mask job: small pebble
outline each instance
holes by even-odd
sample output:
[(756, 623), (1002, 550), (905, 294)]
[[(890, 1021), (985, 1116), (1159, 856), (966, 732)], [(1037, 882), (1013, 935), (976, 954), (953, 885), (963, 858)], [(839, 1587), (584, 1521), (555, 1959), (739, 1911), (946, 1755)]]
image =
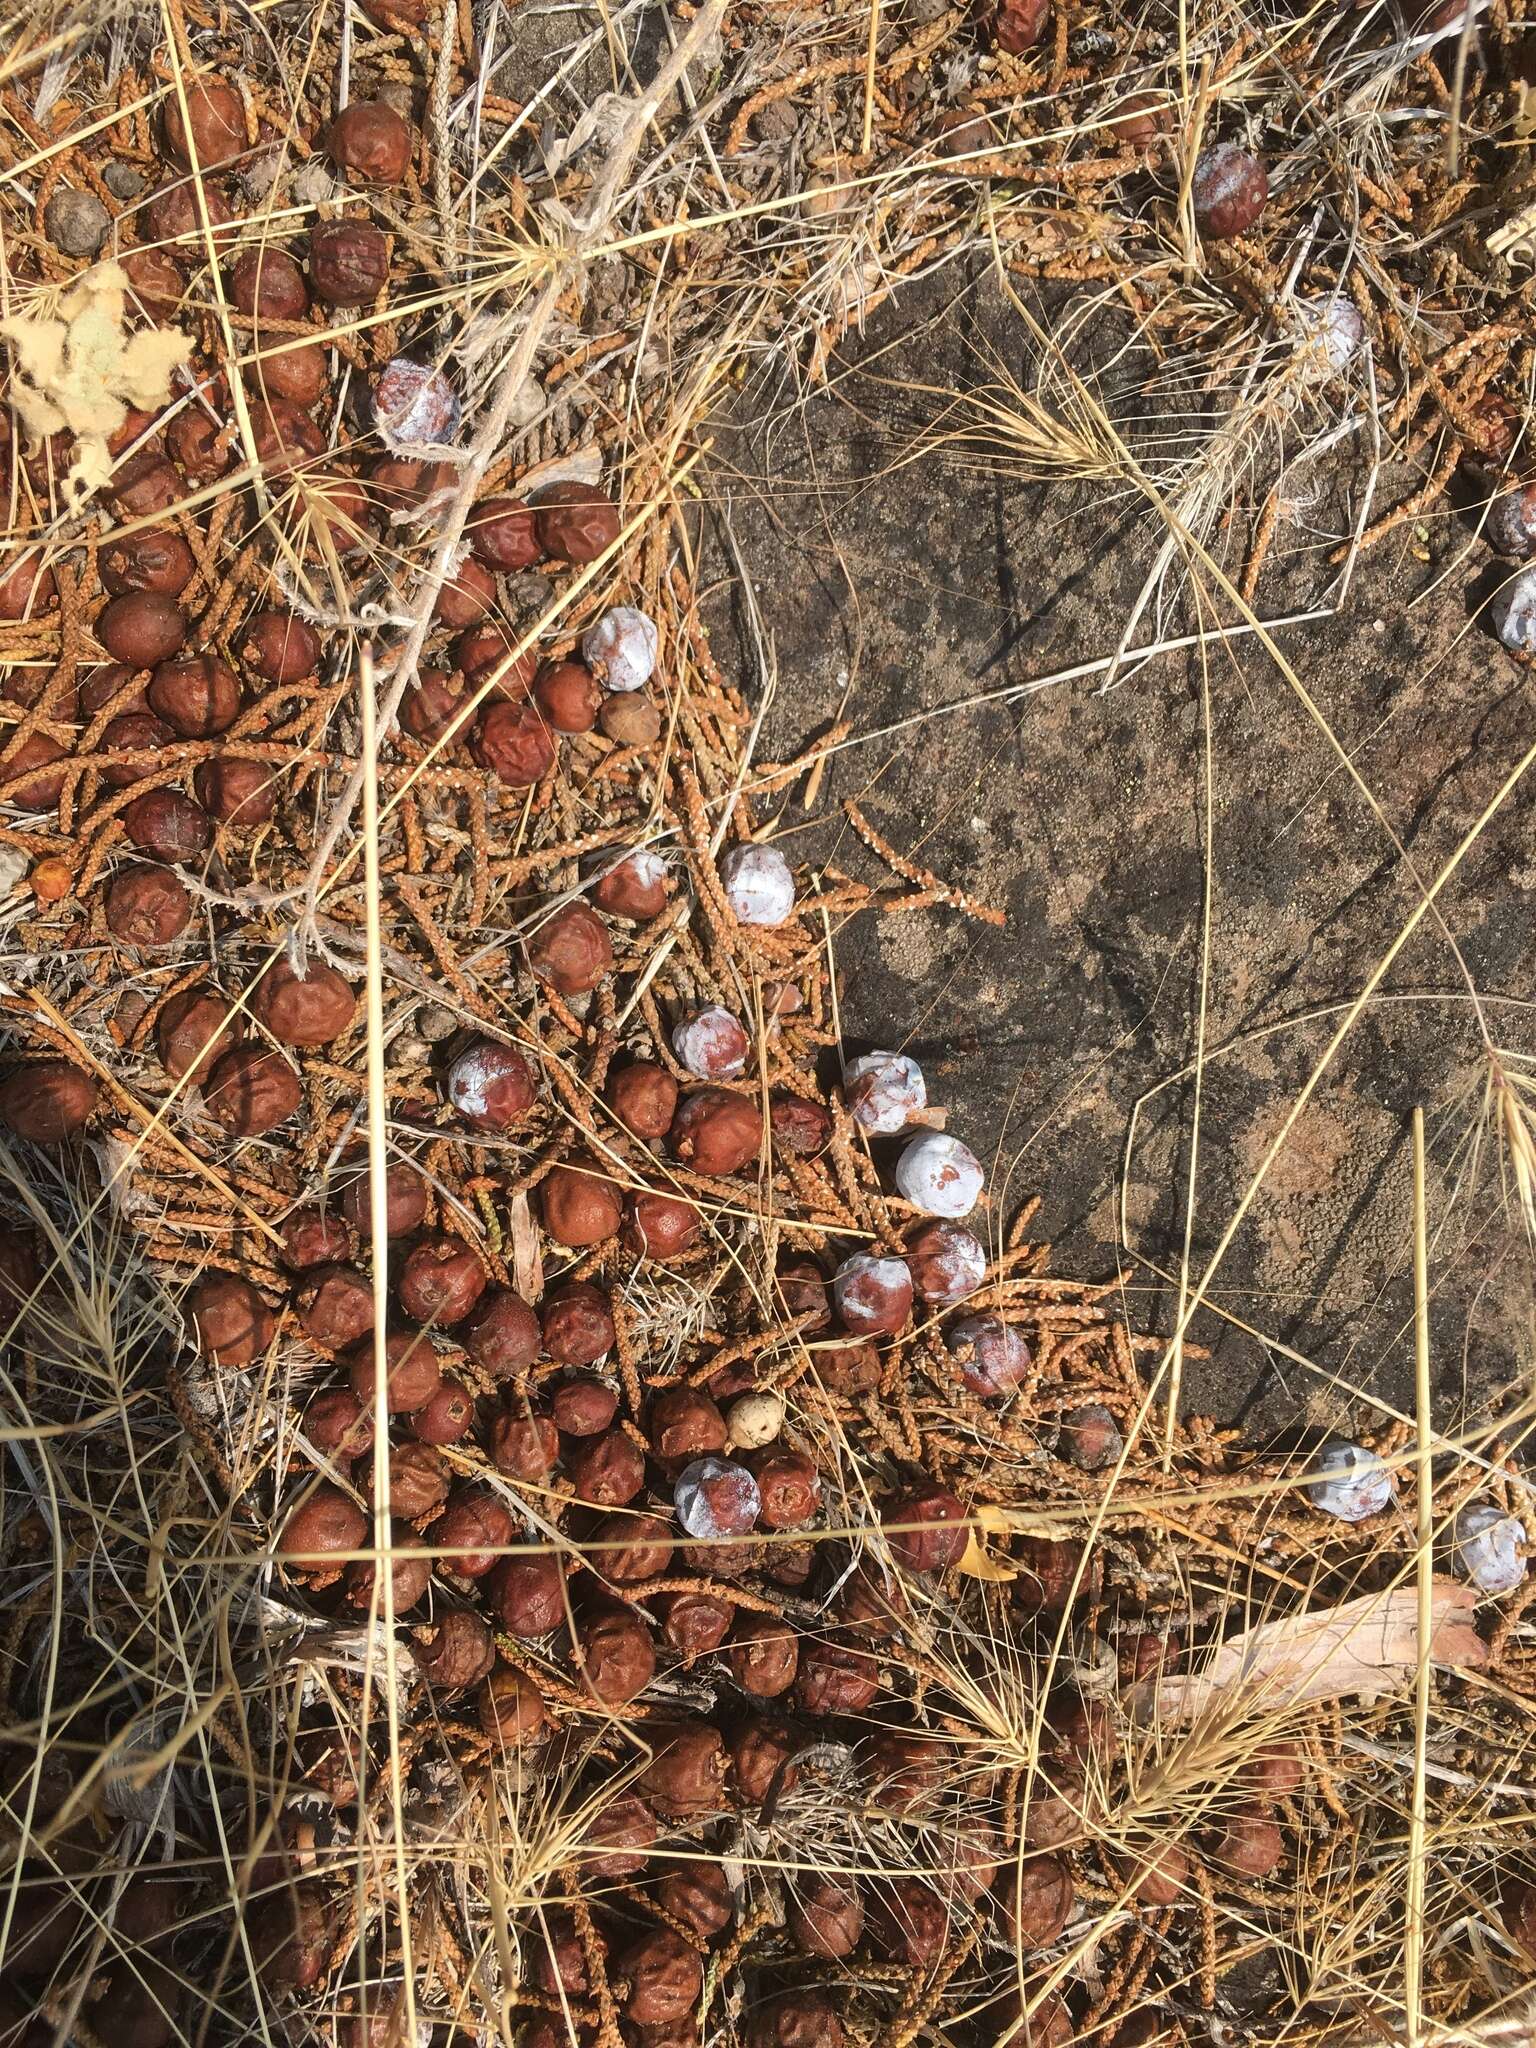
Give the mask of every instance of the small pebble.
[(47, 233), (57, 248), (66, 255), (81, 258), (95, 257), (101, 247), (110, 226), (110, 217), (103, 203), (92, 193), (60, 187), (47, 202), (44, 217)]
[(107, 164), (102, 174), (103, 181), (114, 197), (125, 201), (135, 198), (143, 191), (146, 181), (142, 173), (129, 164), (115, 160)]

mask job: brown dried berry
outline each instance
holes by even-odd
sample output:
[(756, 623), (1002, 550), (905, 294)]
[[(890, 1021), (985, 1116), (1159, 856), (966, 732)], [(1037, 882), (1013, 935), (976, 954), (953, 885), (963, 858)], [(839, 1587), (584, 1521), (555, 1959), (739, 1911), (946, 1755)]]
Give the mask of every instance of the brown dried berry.
[(1021, 54), (1035, 45), (1043, 35), (1050, 8), (1050, 0), (996, 0), (996, 4), (983, 7), (982, 26), (991, 47), (1015, 55)]
[(778, 1094), (770, 1101), (770, 1126), (776, 1147), (797, 1157), (810, 1158), (821, 1152), (830, 1141), (832, 1133), (831, 1113), (821, 1105), (794, 1094)]
[(478, 1700), (478, 1718), (483, 1732), (503, 1748), (515, 1748), (541, 1738), (546, 1731), (547, 1717), (537, 1686), (530, 1677), (513, 1667), (500, 1666), (482, 1683)]
[(328, 391), (330, 382), (325, 350), (318, 342), (275, 342), (246, 362), (243, 373), (246, 385), (263, 399), (281, 398), (308, 409), (318, 404)]
[(719, 1648), (729, 1633), (736, 1613), (730, 1604), (712, 1595), (693, 1592), (680, 1592), (665, 1596), (663, 1610), (663, 1637), (668, 1644), (688, 1663)]
[(187, 620), (170, 597), (148, 590), (136, 590), (112, 599), (97, 617), (94, 630), (98, 641), (115, 660), (137, 669), (150, 668), (174, 655), (186, 641)]
[[(385, 1236), (391, 1238), (408, 1235), (420, 1226), (426, 1214), (427, 1194), (420, 1176), (411, 1166), (399, 1162), (388, 1165), (385, 1175)], [(372, 1238), (371, 1179), (364, 1172), (348, 1182), (339, 1193), (339, 1206), (342, 1214), (360, 1236)]]
[(508, 1633), (522, 1640), (538, 1639), (566, 1623), (565, 1565), (555, 1552), (548, 1551), (534, 1555), (507, 1557), (499, 1567), (491, 1584), (491, 1600)]
[(986, 1250), (972, 1232), (952, 1222), (934, 1221), (922, 1226), (908, 1242), (904, 1253), (918, 1299), (933, 1307), (948, 1307), (974, 1293), (983, 1283), (987, 1262)]
[(637, 1585), (665, 1573), (672, 1559), (674, 1547), (670, 1526), (658, 1517), (644, 1513), (620, 1513), (602, 1517), (586, 1540), (585, 1551), (596, 1574), (614, 1585)]
[(208, 180), (184, 177), (164, 182), (153, 191), (143, 205), (143, 229), (145, 236), (184, 264), (201, 264), (206, 254), (205, 220), (216, 250), (226, 250), (232, 242), (231, 224), (233, 217), (229, 204), (220, 188)]
[(434, 745), (453, 736), (466, 739), (473, 714), (470, 688), (464, 679), (441, 669), (422, 669), (402, 697), (398, 715), (400, 726), (406, 733), (427, 745)]
[(276, 683), (292, 683), (315, 673), (321, 652), (318, 636), (308, 624), (293, 614), (266, 609), (253, 613), (242, 630), (238, 650), (241, 660), (258, 674)]
[(299, 1107), (303, 1093), (298, 1074), (281, 1054), (264, 1045), (237, 1046), (217, 1061), (204, 1088), (204, 1102), (210, 1113), (233, 1136), (258, 1136), (276, 1127)]
[(729, 1882), (720, 1864), (698, 1858), (689, 1858), (673, 1864), (662, 1878), (657, 1888), (658, 1902), (666, 1913), (707, 1941), (726, 1929), (735, 1917), (735, 1903)]
[(565, 996), (587, 992), (597, 986), (613, 966), (613, 950), (605, 924), (586, 904), (572, 902), (546, 921), (528, 942), (528, 958), (535, 974)]
[(702, 1961), (697, 1951), (671, 1928), (659, 1927), (642, 1936), (621, 1954), (616, 1965), (618, 1977), (628, 1985), (623, 2007), (631, 2020), (637, 2024), (660, 2025), (681, 2021), (691, 2013), (701, 1997), (703, 1981)]
[(1019, 1540), (1014, 1561), (1019, 1575), (1014, 1584), (1015, 1602), (1024, 1611), (1060, 1615), (1072, 1599), (1090, 1588), (1089, 1572), (1078, 1573), (1082, 1552), (1076, 1544), (1057, 1542), (1045, 1537), (1025, 1536)]
[(679, 1257), (697, 1242), (702, 1232), (702, 1220), (696, 1208), (690, 1202), (657, 1193), (638, 1191), (630, 1194), (623, 1240), (627, 1248), (639, 1254), (662, 1260)]
[(655, 1645), (643, 1620), (632, 1608), (608, 1605), (583, 1618), (576, 1632), (572, 1658), (584, 1688), (603, 1705), (614, 1707), (625, 1705), (645, 1690), (656, 1672)]
[[(385, 1406), (388, 1413), (409, 1415), (421, 1410), (437, 1391), (442, 1377), (437, 1356), (424, 1332), (402, 1329), (387, 1333), (384, 1344), (386, 1381)], [(375, 1346), (371, 1340), (357, 1344), (342, 1361), (348, 1370), (352, 1389), (365, 1404), (373, 1402), (376, 1382)]]
[(205, 811), (182, 792), (159, 787), (134, 798), (120, 814), (127, 836), (135, 846), (159, 860), (169, 863), (188, 862), (207, 849), (212, 839), (212, 824)]
[[(545, 1991), (553, 1994), (564, 1993), (569, 1997), (580, 1997), (587, 1992), (589, 1985), (586, 1951), (572, 1914), (565, 1912), (550, 1912), (543, 1916), (542, 1941), (535, 1954), (534, 1968), (536, 1979)], [(607, 1942), (600, 1930), (593, 1929), (593, 1938), (598, 1949), (606, 1958)]]
[(880, 1896), (875, 1923), (875, 1938), (883, 1951), (908, 1968), (924, 1971), (932, 1969), (947, 1949), (951, 1932), (949, 1910), (930, 1886), (911, 1878), (895, 1878)]
[(462, 561), (443, 582), (434, 604), (434, 617), (449, 629), (460, 629), (472, 626), (494, 607), (497, 597), (494, 577), (477, 561), (471, 557)]
[(638, 1785), (655, 1809), (667, 1817), (688, 1818), (721, 1812), (725, 1809), (724, 1782), (728, 1761), (722, 1737), (715, 1728), (699, 1720), (651, 1726), (652, 1758), (640, 1774)]
[(747, 2048), (843, 2048), (845, 2034), (830, 1997), (816, 1988), (801, 1988), (760, 2003), (751, 2013), (747, 2030)]
[(430, 1444), (441, 1445), (460, 1442), (475, 1425), (475, 1399), (471, 1390), (455, 1378), (444, 1378), (430, 1400), (410, 1418), (409, 1427), (415, 1438)]
[(574, 1249), (597, 1244), (617, 1234), (622, 1217), (621, 1193), (598, 1165), (589, 1159), (574, 1159), (553, 1169), (539, 1187), (544, 1227), (558, 1243)]
[(1206, 241), (1225, 240), (1242, 234), (1256, 222), (1267, 204), (1269, 192), (1266, 172), (1258, 157), (1228, 141), (1203, 152), (1196, 160), (1190, 188), (1196, 228)]
[[(608, 1295), (601, 1289), (586, 1283), (573, 1283), (548, 1294), (541, 1305), (540, 1316), (544, 1349), (551, 1358), (570, 1366), (590, 1365), (610, 1350), (615, 1340), (615, 1328)], [(557, 1396), (556, 1419), (561, 1429), (571, 1426), (561, 1419)], [(607, 1427), (607, 1420), (596, 1426)]]
[(660, 1834), (655, 1814), (638, 1794), (626, 1791), (613, 1796), (589, 1824), (583, 1855), (583, 1867), (588, 1874), (604, 1882), (620, 1882), (636, 1876), (649, 1861), (648, 1852)]
[(564, 1460), (578, 1499), (596, 1506), (617, 1507), (624, 1506), (643, 1490), (645, 1463), (643, 1453), (622, 1430), (610, 1430), (600, 1435), (579, 1439)]
[(659, 737), (662, 721), (658, 707), (640, 692), (618, 693), (606, 698), (599, 711), (598, 726), (603, 734), (619, 746), (650, 746)]
[(506, 1379), (521, 1373), (538, 1358), (541, 1346), (541, 1334), (537, 1318), (527, 1303), (511, 1289), (492, 1287), (482, 1298), (479, 1305), (459, 1334), (459, 1340), (479, 1368), (493, 1379)]
[(154, 324), (167, 325), (174, 321), (186, 288), (186, 280), (170, 253), (158, 248), (144, 247), (129, 251), (121, 261), (132, 295), (143, 315)]
[(257, 459), (265, 472), (275, 478), (315, 460), (325, 452), (326, 442), (322, 428), (300, 407), (282, 398), (270, 398), (250, 408), (253, 444)]
[(533, 690), (534, 701), (552, 728), (558, 732), (573, 734), (589, 732), (594, 727), (603, 692), (586, 665), (578, 661), (546, 662), (538, 673)]
[(665, 1136), (672, 1124), (678, 1097), (678, 1084), (665, 1069), (653, 1062), (638, 1059), (619, 1069), (609, 1077), (604, 1097), (622, 1125), (636, 1137), (649, 1140)]
[(311, 1341), (328, 1349), (348, 1349), (371, 1331), (375, 1322), (372, 1280), (357, 1268), (347, 1264), (328, 1264), (310, 1270), (293, 1297), (299, 1323)]
[(1106, 1771), (1119, 1752), (1119, 1737), (1113, 1709), (1107, 1700), (1090, 1697), (1075, 1690), (1066, 1690), (1052, 1699), (1047, 1712), (1047, 1741), (1070, 1775), (1076, 1776), (1093, 1760)]
[(553, 484), (542, 493), (534, 509), (535, 529), (542, 551), (558, 560), (580, 565), (594, 561), (617, 541), (621, 528), (618, 511), (611, 498), (598, 487), (573, 481)]
[[(447, 1499), (450, 1482), (449, 1471), (440, 1453), (433, 1447), (414, 1440), (391, 1447), (388, 1458), (389, 1498), (392, 1512), (409, 1522), (432, 1515)], [(370, 1495), (373, 1490), (371, 1470), (368, 1479)]]
[(316, 1394), (305, 1408), (301, 1426), (304, 1434), (317, 1450), (349, 1459), (363, 1456), (371, 1450), (374, 1438), (373, 1416), (348, 1388), (330, 1388)]
[[(808, 1315), (813, 1319), (803, 1326), (804, 1335), (813, 1335), (830, 1326), (831, 1308), (826, 1278), (814, 1262), (807, 1260), (790, 1260), (780, 1267), (776, 1280), (777, 1295), (786, 1315), (796, 1319)], [(816, 1356), (818, 1367), (824, 1363), (825, 1354), (818, 1352)], [(853, 1347), (862, 1350), (874, 1347)]]
[(495, 621), (462, 632), (453, 646), (457, 665), (478, 689), (486, 689), (492, 701), (527, 704), (537, 663), (531, 648), (518, 652), (519, 636), (505, 625)]
[(239, 680), (220, 662), (206, 654), (157, 665), (146, 693), (151, 710), (177, 733), (188, 738), (207, 738), (225, 730), (237, 718), (242, 701)]
[(168, 945), (178, 937), (190, 921), (192, 906), (186, 889), (175, 872), (148, 864), (135, 864), (116, 872), (105, 892), (105, 919), (110, 932), (124, 943), (141, 949)]
[(439, 1691), (458, 1691), (481, 1682), (494, 1666), (495, 1648), (490, 1629), (480, 1615), (468, 1610), (449, 1609), (440, 1615), (435, 1631), (413, 1642), (412, 1651), (419, 1669), (432, 1687)]
[(555, 743), (545, 719), (537, 709), (525, 703), (493, 702), (484, 709), (471, 739), (471, 749), (478, 763), (510, 787), (528, 787), (538, 782), (553, 766), (556, 755)]
[(649, 1440), (658, 1458), (669, 1466), (682, 1466), (697, 1457), (725, 1452), (729, 1435), (724, 1417), (715, 1401), (701, 1389), (685, 1385), (666, 1389), (656, 1395), (650, 1406), (648, 1429)]
[(1505, 1929), (1516, 1946), (1532, 1958), (1536, 1958), (1536, 1885), (1514, 1879), (1503, 1886), (1501, 1900), (1501, 1916)]
[(519, 1409), (498, 1414), (492, 1422), (489, 1455), (497, 1470), (510, 1477), (528, 1482), (540, 1482), (546, 1479), (558, 1461), (560, 1448), (558, 1433), (552, 1419)]
[(380, 185), (400, 184), (409, 170), (412, 147), (412, 130), (396, 109), (381, 100), (357, 100), (344, 106), (331, 124), (326, 137), (326, 148), (334, 162), (357, 182)]
[(332, 1560), (337, 1553), (361, 1549), (366, 1539), (368, 1523), (362, 1510), (349, 1495), (330, 1485), (315, 1486), (286, 1520), (278, 1547), (279, 1553), (297, 1574), (334, 1576), (336, 1568)]
[(67, 780), (67, 771), (53, 766), (66, 758), (68, 749), (40, 733), (33, 733), (14, 747), (0, 766), (0, 787), (4, 788), (7, 800), (25, 809), (43, 809), (57, 803)]
[(258, 1974), (268, 1991), (303, 1991), (319, 1983), (328, 1970), (336, 1936), (335, 1914), (317, 1884), (307, 1884), (295, 1887), (286, 1886), (257, 1901), (246, 1917), (246, 1930)]
[(845, 1581), (838, 1597), (837, 1613), (844, 1624), (866, 1636), (879, 1637), (896, 1633), (909, 1611), (909, 1604), (900, 1583), (894, 1575), (887, 1575), (876, 1562), (866, 1556)]
[[(183, 494), (182, 481), (169, 461), (154, 449), (147, 448), (126, 459), (115, 472), (109, 489), (114, 506), (123, 517), (138, 519), (152, 517), (176, 507)], [(107, 644), (98, 621), (97, 636)]]
[[(390, 1550), (390, 1577), (393, 1602), (396, 1611), (408, 1610), (424, 1597), (431, 1583), (432, 1569), (430, 1558), (420, 1553), (420, 1539), (406, 1530), (393, 1537)], [(349, 1565), (345, 1577), (345, 1598), (354, 1609), (371, 1610), (377, 1597), (382, 1614), (383, 1592), (377, 1590), (378, 1564), (376, 1559), (359, 1559)]]
[(742, 1614), (733, 1629), (727, 1657), (734, 1679), (743, 1691), (760, 1698), (772, 1698), (786, 1692), (794, 1681), (798, 1665), (798, 1637), (790, 1624), (776, 1617), (758, 1613)]
[[(1298, 1743), (1277, 1741), (1265, 1744), (1253, 1752), (1245, 1762), (1241, 1775), (1243, 1783), (1260, 1800), (1271, 1802), (1294, 1796), (1300, 1791), (1305, 1781), (1307, 1762), (1305, 1752)], [(1161, 1648), (1167, 1648), (1156, 1638), (1150, 1638)], [(1136, 1677), (1151, 1675), (1138, 1671)]]
[(499, 496), (484, 500), (473, 509), (467, 527), (472, 553), (485, 566), (494, 570), (514, 573), (527, 569), (541, 558), (542, 548), (536, 534), (534, 514), (521, 499)]
[(956, 1496), (935, 1484), (914, 1489), (885, 1506), (881, 1517), (891, 1555), (905, 1570), (922, 1575), (939, 1572), (954, 1564), (965, 1551), (968, 1540), (965, 1509)]
[(874, 1657), (863, 1651), (838, 1644), (809, 1639), (802, 1643), (795, 1687), (796, 1701), (805, 1712), (817, 1715), (853, 1715), (862, 1713), (873, 1701), (880, 1689), (879, 1667)]
[(197, 799), (208, 813), (222, 822), (250, 830), (269, 821), (276, 807), (275, 768), (258, 760), (222, 754), (199, 765), (194, 774), (194, 789)]
[(276, 1329), (272, 1311), (253, 1285), (236, 1275), (219, 1273), (209, 1275), (193, 1286), (186, 1299), (186, 1315), (190, 1333), (200, 1352), (221, 1367), (239, 1369), (253, 1364), (267, 1351)]
[(113, 596), (143, 590), (172, 599), (179, 595), (194, 574), (196, 564), (191, 550), (179, 534), (161, 528), (126, 535), (102, 549), (97, 560), (102, 582)]
[(661, 914), (668, 902), (667, 867), (661, 856), (645, 848), (631, 853), (602, 870), (593, 886), (592, 899), (597, 908), (610, 915), (634, 922), (648, 922)]
[(440, 1551), (443, 1569), (460, 1577), (480, 1579), (492, 1571), (516, 1538), (516, 1525), (506, 1505), (493, 1495), (479, 1488), (458, 1488), (450, 1497), (441, 1517), (432, 1525), (431, 1541)]
[(310, 232), (308, 261), (311, 286), (318, 298), (333, 306), (352, 307), (368, 304), (375, 300), (388, 281), (390, 262), (388, 240), (380, 230), (364, 220), (344, 219), (320, 224)]
[(1053, 1853), (1021, 1858), (1003, 1866), (993, 1888), (1001, 1916), (1014, 1941), (1023, 1949), (1047, 1947), (1058, 1938), (1069, 1919), (1076, 1894), (1071, 1873), (1066, 1861)]
[(785, 1931), (804, 1953), (828, 1960), (837, 1960), (850, 1956), (863, 1936), (864, 1914), (861, 1898), (846, 1877), (808, 1876), (799, 1879), (787, 1910)]
[(156, 1045), (162, 1064), (173, 1079), (189, 1078), (194, 1085), (201, 1085), (210, 1069), (232, 1045), (235, 1037), (229, 1006), (224, 999), (196, 986), (168, 1000), (156, 1020)]
[(231, 423), (210, 417), (200, 409), (188, 408), (173, 420), (167, 436), (171, 451), (183, 473), (194, 486), (203, 487), (214, 482), (231, 468), (236, 458), (235, 434)]
[(879, 1789), (879, 1802), (882, 1810), (907, 1813), (941, 1792), (955, 1765), (954, 1752), (942, 1742), (890, 1728), (877, 1734), (863, 1751), (862, 1762), (866, 1775)]
[(109, 710), (116, 716), (128, 714), (148, 714), (146, 683), (136, 681), (138, 671), (120, 662), (96, 667), (86, 675), (80, 687), (79, 702), (81, 710), (89, 719)]
[(309, 299), (301, 270), (293, 258), (282, 251), (265, 245), (243, 251), (231, 266), (229, 282), (230, 295), (239, 312), (284, 321), (299, 321), (308, 309)]
[(232, 85), (215, 77), (199, 77), (183, 84), (185, 112), (181, 95), (173, 93), (166, 102), (163, 118), (164, 139), (170, 156), (185, 168), (213, 169), (233, 160), (247, 148), (244, 106), (240, 94)]
[(1192, 1897), (1192, 1882), (1189, 1858), (1177, 1844), (1164, 1841), (1118, 1859), (1121, 1873), (1133, 1896), (1149, 1908), (1162, 1909)]
[[(45, 567), (40, 553), (35, 549), (5, 566), (0, 578), (0, 620), (18, 620), (28, 617), (41, 617), (49, 602), (56, 594), (56, 585), (51, 570)], [(140, 584), (129, 582), (116, 587), (107, 575), (108, 551), (104, 551), (101, 558), (103, 580), (109, 590), (142, 588)]]
[(1210, 1861), (1221, 1871), (1239, 1880), (1258, 1880), (1270, 1876), (1284, 1857), (1284, 1838), (1278, 1825), (1262, 1809), (1250, 1808), (1232, 1812), (1212, 1837), (1208, 1846)]
[(759, 1519), (763, 1527), (774, 1530), (802, 1529), (815, 1519), (821, 1503), (821, 1479), (813, 1460), (798, 1451), (772, 1446), (752, 1454), (748, 1462), (758, 1484), (761, 1500)]
[(744, 1805), (758, 1809), (778, 1790), (793, 1790), (799, 1771), (792, 1761), (796, 1747), (788, 1731), (778, 1724), (754, 1717), (737, 1726), (730, 1737), (730, 1765), (737, 1795)]
[(447, 1328), (465, 1319), (475, 1308), (486, 1286), (487, 1276), (476, 1254), (463, 1240), (445, 1233), (428, 1237), (413, 1246), (402, 1267), (397, 1289), (402, 1307), (412, 1320)]
[(668, 1141), (673, 1154), (698, 1173), (711, 1178), (734, 1173), (759, 1155), (764, 1124), (759, 1107), (746, 1097), (719, 1088), (706, 1088), (684, 1099), (673, 1120)]
[(491, 1039), (476, 1039), (455, 1058), (447, 1074), (446, 1089), (451, 1106), (472, 1128), (498, 1134), (519, 1124), (533, 1106), (537, 1093), (533, 1073), (525, 1057), (514, 1049)]

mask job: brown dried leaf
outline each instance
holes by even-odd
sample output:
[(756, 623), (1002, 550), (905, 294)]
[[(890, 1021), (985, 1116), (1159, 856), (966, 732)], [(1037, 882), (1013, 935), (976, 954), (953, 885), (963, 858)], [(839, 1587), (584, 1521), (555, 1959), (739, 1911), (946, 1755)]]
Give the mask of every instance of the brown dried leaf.
[[(1367, 1701), (1404, 1690), (1417, 1672), (1419, 1652), (1417, 1590), (1408, 1584), (1326, 1609), (1267, 1622), (1222, 1644), (1197, 1674), (1144, 1681), (1131, 1695), (1132, 1708), (1146, 1719), (1183, 1720), (1230, 1709), (1237, 1703), (1291, 1707), (1307, 1701), (1355, 1697)], [(1438, 1576), (1433, 1582), (1430, 1657), (1434, 1663), (1478, 1669), (1487, 1661), (1487, 1647), (1474, 1628), (1475, 1590), (1458, 1581)]]
[(513, 1196), (509, 1206), (509, 1213), (513, 1284), (515, 1291), (526, 1301), (533, 1303), (539, 1301), (544, 1289), (542, 1258), (538, 1229), (533, 1220), (527, 1192), (520, 1191)]

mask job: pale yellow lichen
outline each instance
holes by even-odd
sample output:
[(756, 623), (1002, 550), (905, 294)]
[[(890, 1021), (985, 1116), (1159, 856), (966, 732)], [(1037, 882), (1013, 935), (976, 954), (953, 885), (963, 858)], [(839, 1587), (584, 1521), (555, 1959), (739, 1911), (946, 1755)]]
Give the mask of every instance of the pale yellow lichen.
[(58, 294), (49, 311), (35, 310), (0, 322), (0, 336), (12, 351), (11, 405), (34, 444), (64, 430), (75, 436), (74, 459), (64, 486), (75, 502), (105, 482), (112, 470), (108, 439), (122, 426), (131, 408), (154, 409), (170, 399), (172, 373), (192, 354), (192, 338), (177, 330), (153, 329), (128, 330), (124, 323), (128, 279), (118, 263), (98, 264)]

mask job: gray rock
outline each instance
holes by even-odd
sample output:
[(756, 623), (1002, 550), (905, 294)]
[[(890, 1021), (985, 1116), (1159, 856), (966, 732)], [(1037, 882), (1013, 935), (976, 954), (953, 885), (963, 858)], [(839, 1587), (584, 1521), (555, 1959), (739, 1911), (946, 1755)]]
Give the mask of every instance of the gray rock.
[(144, 175), (131, 165), (115, 160), (107, 164), (102, 174), (103, 181), (116, 198), (126, 201), (137, 197), (143, 191), (146, 181)]
[(110, 217), (103, 203), (94, 194), (61, 187), (48, 201), (44, 215), (46, 231), (56, 247), (65, 255), (82, 258), (94, 257), (100, 249), (110, 226)]

